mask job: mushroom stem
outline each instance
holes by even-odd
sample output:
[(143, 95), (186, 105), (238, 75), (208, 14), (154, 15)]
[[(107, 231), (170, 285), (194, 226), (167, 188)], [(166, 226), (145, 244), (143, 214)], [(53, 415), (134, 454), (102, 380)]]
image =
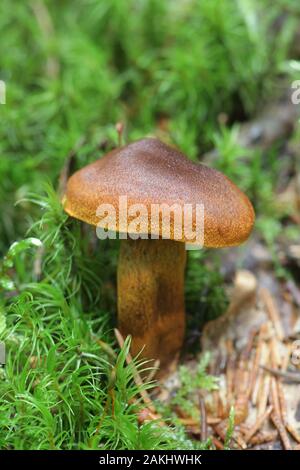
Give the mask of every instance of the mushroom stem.
[(118, 320), (121, 333), (125, 336), (130, 334), (132, 338), (131, 351), (134, 356), (142, 350), (141, 357), (148, 359), (160, 360), (160, 371), (164, 372), (178, 356), (183, 342), (185, 327), (184, 292), (184, 275), (186, 259), (185, 243), (163, 239), (156, 240), (146, 239), (131, 240), (133, 239), (122, 240), (121, 245), (118, 269)]

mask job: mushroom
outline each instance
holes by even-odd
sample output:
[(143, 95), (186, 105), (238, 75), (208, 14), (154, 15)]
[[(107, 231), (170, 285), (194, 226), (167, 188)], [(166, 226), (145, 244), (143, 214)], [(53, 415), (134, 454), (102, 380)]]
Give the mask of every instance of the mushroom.
[[(102, 158), (76, 172), (69, 178), (63, 202), (65, 210), (70, 216), (119, 235), (121, 242), (117, 277), (119, 329), (124, 336), (132, 335), (131, 351), (133, 355), (140, 353), (145, 358), (159, 360), (161, 371), (167, 371), (172, 362), (178, 357), (183, 341), (185, 329), (184, 290), (184, 277), (186, 261), (186, 243), (199, 243), (184, 232), (186, 215), (191, 215), (191, 227), (196, 234), (196, 206), (204, 208), (202, 239), (204, 247), (227, 247), (241, 244), (249, 237), (255, 218), (253, 207), (247, 197), (223, 174), (206, 166), (189, 161), (180, 151), (156, 139), (147, 138), (113, 150)], [(159, 216), (154, 218), (152, 207), (158, 207)], [(181, 210), (181, 219), (176, 218), (176, 210)], [(169, 234), (163, 225), (169, 220)], [(171, 209), (167, 215), (162, 212), (165, 207)], [(111, 207), (115, 210), (115, 214), (108, 214)], [(125, 196), (127, 205), (121, 208)], [(192, 206), (193, 212), (188, 212)]]

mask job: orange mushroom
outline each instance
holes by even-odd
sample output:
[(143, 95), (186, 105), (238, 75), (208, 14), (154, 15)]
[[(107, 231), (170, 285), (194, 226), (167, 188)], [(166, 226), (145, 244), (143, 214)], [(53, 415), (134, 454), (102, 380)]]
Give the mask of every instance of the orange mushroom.
[[(155, 139), (143, 139), (112, 151), (100, 159), (76, 172), (68, 181), (63, 203), (65, 211), (71, 216), (101, 228), (119, 233), (121, 244), (117, 278), (118, 296), (118, 323), (122, 335), (132, 335), (132, 352), (135, 356), (143, 348), (142, 356), (149, 359), (160, 359), (161, 370), (166, 370), (179, 353), (183, 342), (185, 326), (184, 293), (184, 275), (186, 260), (185, 243), (196, 243), (185, 233), (185, 216), (190, 215), (192, 233), (196, 233), (197, 221), (195, 207), (200, 205), (204, 210), (202, 233), (203, 243), (205, 247), (225, 247), (239, 245), (247, 239), (252, 229), (255, 217), (253, 208), (246, 195), (237, 188), (226, 176), (215, 170), (189, 160), (179, 151)], [(125, 195), (128, 207), (146, 208), (128, 216), (121, 213), (121, 199)], [(116, 217), (99, 216), (100, 206), (115, 208)], [(154, 221), (153, 206), (159, 207), (158, 215)], [(181, 211), (181, 219), (176, 218), (175, 209)], [(162, 210), (166, 207), (170, 209), (166, 217)], [(169, 232), (165, 230), (164, 224), (169, 221)], [(131, 223), (138, 218), (138, 224)]]

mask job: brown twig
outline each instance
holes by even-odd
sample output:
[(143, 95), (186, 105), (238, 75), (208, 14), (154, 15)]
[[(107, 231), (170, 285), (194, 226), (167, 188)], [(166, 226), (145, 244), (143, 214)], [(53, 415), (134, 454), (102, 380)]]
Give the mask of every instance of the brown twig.
[(273, 442), (277, 439), (278, 433), (277, 429), (273, 431), (264, 431), (266, 432), (260, 431), (253, 436), (250, 440), (249, 444), (253, 446), (264, 444), (266, 444), (268, 442)]
[(103, 341), (99, 339), (96, 339), (97, 344), (101, 347), (101, 349), (109, 355), (112, 359), (116, 359), (117, 355), (110, 345)]
[(252, 445), (259, 445), (270, 442), (274, 442), (276, 439), (278, 435), (278, 431), (276, 430), (272, 431), (264, 432), (260, 431), (258, 432), (250, 439), (249, 444)]
[(155, 360), (154, 364), (149, 373), (146, 380), (147, 383), (151, 382), (154, 378), (159, 368), (160, 364), (160, 362), (158, 358), (157, 360)]
[(281, 439), (283, 446), (285, 450), (292, 450), (292, 449), (288, 435), (286, 430), (280, 418), (276, 412), (275, 409), (271, 415), (271, 419), (274, 425), (277, 429)]
[(240, 394), (238, 395), (234, 405), (235, 411), (235, 424), (240, 424), (246, 420), (248, 415), (248, 397), (246, 391), (247, 390), (242, 390)]
[(285, 425), (287, 430), (296, 442), (300, 444), (300, 435), (293, 427), (290, 423), (286, 423)]
[[(281, 421), (284, 426), (284, 424), (283, 419), (281, 411), (279, 391), (278, 384), (278, 377), (276, 376), (272, 376), (271, 378), (270, 397), (270, 401), (273, 406), (275, 415), (279, 416), (278, 417)], [(270, 359), (271, 367), (274, 368), (278, 366), (280, 362), (280, 360), (277, 354), (277, 350), (274, 338), (272, 338), (270, 342)]]
[[(217, 435), (221, 438), (224, 443), (226, 438), (226, 433), (228, 424), (228, 420), (223, 420), (223, 421), (213, 427), (213, 428)], [(242, 437), (235, 432), (233, 433), (232, 440), (242, 449), (246, 449), (247, 445)]]
[(251, 400), (253, 405), (256, 406), (257, 406), (259, 397), (259, 393), (263, 379), (263, 372), (260, 368), (258, 371), (258, 373), (256, 378), (256, 382), (253, 389)]
[(274, 336), (272, 336), (270, 340), (270, 348), (271, 366), (274, 368), (280, 367), (282, 362), (282, 358), (280, 356), (279, 349), (281, 345), (282, 347), (282, 342), (279, 343), (277, 338)]
[(265, 370), (271, 374), (278, 377), (281, 377), (291, 382), (298, 383), (300, 383), (300, 374), (298, 373), (288, 372), (284, 372), (281, 370), (266, 366), (261, 366), (261, 368)]
[(285, 426), (287, 422), (287, 411), (286, 402), (284, 394), (284, 392), (282, 384), (280, 380), (277, 380), (277, 386), (279, 402), (281, 415), (282, 420), (284, 424)]
[(217, 450), (224, 450), (224, 446), (222, 442), (220, 442), (220, 440), (215, 437), (212, 437), (211, 439)]
[(274, 327), (277, 337), (281, 342), (284, 338), (284, 333), (279, 314), (275, 303), (273, 299), (269, 290), (265, 288), (261, 288), (260, 293), (262, 299), (265, 306), (270, 319)]
[(250, 440), (256, 433), (261, 427), (264, 422), (270, 415), (273, 409), (272, 405), (271, 407), (270, 405), (267, 410), (261, 415), (258, 417), (256, 421), (252, 427), (247, 433), (245, 436), (245, 441), (247, 444)]
[(246, 419), (248, 415), (249, 408), (248, 404), (249, 394), (249, 390), (250, 384), (252, 380), (251, 371), (251, 367), (249, 371), (249, 365), (251, 361), (249, 359), (250, 353), (253, 343), (256, 332), (252, 331), (245, 348), (241, 354), (235, 378), (235, 393), (236, 397), (235, 406), (235, 424), (239, 424), (243, 423)]
[(273, 406), (275, 412), (279, 419), (281, 420), (281, 415), (280, 404), (279, 399), (277, 386), (277, 382), (275, 377), (271, 377), (270, 392), (270, 401)]
[(271, 379), (269, 375), (266, 375), (263, 379), (260, 392), (259, 391), (258, 401), (258, 405), (257, 416), (261, 416), (266, 410), (270, 391), (270, 385)]
[(165, 424), (161, 419), (161, 415), (153, 413), (149, 408), (142, 408), (138, 413), (138, 420), (140, 424), (151, 421), (157, 420), (159, 423), (159, 425), (165, 425)]
[(248, 397), (251, 398), (253, 404), (256, 403), (255, 392), (259, 383), (258, 379), (259, 373), (259, 366), (262, 359), (265, 359), (265, 355), (263, 355), (265, 346), (264, 339), (266, 333), (267, 325), (264, 323), (259, 330), (256, 349), (252, 369), (250, 375), (248, 391)]
[[(190, 426), (197, 426), (199, 425), (199, 421), (194, 418), (188, 417), (186, 418), (179, 418), (179, 420), (183, 425)], [(207, 425), (212, 425), (219, 424), (222, 420), (221, 418), (217, 418), (207, 415), (206, 418)]]
[(258, 335), (257, 343), (257, 347), (256, 347), (253, 365), (251, 373), (250, 378), (248, 393), (248, 397), (252, 396), (255, 386), (259, 369), (259, 366), (261, 358), (263, 346), (263, 337), (265, 333), (266, 327), (264, 323), (260, 328)]
[(226, 343), (227, 356), (226, 373), (226, 409), (228, 414), (230, 409), (233, 404), (234, 398), (234, 383), (235, 359), (232, 342), (233, 341), (229, 340)]
[(288, 343), (286, 347), (285, 353), (283, 359), (282, 358), (281, 370), (282, 372), (286, 372), (288, 368), (290, 361), (292, 349), (292, 344), (290, 343)]
[[(259, 365), (256, 379), (253, 390), (251, 398), (252, 404), (257, 406), (259, 398), (259, 393), (261, 389), (262, 383), (264, 379), (264, 375), (263, 370), (262, 370)], [(260, 364), (265, 364), (268, 362), (269, 358), (269, 351), (267, 347), (266, 343), (263, 342), (262, 345), (260, 359)]]
[(242, 354), (245, 360), (249, 360), (251, 353), (253, 349), (254, 340), (258, 333), (257, 329), (255, 329), (253, 328), (250, 333), (245, 349), (243, 350)]

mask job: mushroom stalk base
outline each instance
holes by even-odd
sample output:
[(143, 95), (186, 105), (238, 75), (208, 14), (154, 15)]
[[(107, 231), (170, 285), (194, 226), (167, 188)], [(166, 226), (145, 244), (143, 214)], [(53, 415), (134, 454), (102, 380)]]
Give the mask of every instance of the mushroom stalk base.
[(118, 315), (119, 329), (124, 337), (130, 334), (132, 338), (131, 351), (134, 356), (142, 350), (141, 357), (147, 359), (160, 360), (160, 373), (165, 373), (173, 361), (178, 357), (183, 341), (185, 329), (184, 292), (184, 275), (186, 260), (185, 244), (170, 240), (128, 239), (121, 241), (120, 255), (118, 269)]

